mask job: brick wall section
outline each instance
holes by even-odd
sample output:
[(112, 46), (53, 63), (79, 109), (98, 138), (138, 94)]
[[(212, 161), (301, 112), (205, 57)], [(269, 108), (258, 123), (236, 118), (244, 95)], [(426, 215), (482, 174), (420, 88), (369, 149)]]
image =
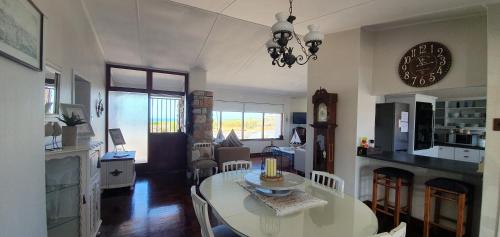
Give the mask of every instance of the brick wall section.
[(194, 91), (190, 94), (191, 106), (191, 122), (192, 128), (191, 141), (192, 143), (201, 142), (211, 142), (213, 138), (212, 131), (212, 120), (213, 98), (213, 92), (207, 91), (202, 91), (198, 90)]

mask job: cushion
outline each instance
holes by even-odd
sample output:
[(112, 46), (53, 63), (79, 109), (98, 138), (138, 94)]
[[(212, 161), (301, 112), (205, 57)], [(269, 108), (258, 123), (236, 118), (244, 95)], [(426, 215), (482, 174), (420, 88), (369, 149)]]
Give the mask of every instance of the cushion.
[(218, 133), (215, 139), (214, 140), (215, 142), (220, 143), (224, 141), (225, 139), (225, 138), (222, 132), (222, 129), (219, 129)]
[(226, 138), (222, 143), (222, 146), (227, 147), (239, 147), (243, 146), (243, 142), (242, 144), (241, 142), (234, 131), (235, 130), (231, 130), (231, 131)]
[(207, 159), (198, 159), (200, 160), (193, 161), (193, 167), (195, 168), (202, 169), (206, 169), (210, 168), (217, 167), (217, 162), (213, 161), (215, 160)]
[(379, 174), (384, 175), (388, 177), (395, 178), (400, 178), (408, 180), (413, 179), (414, 174), (410, 172), (405, 170), (392, 167), (384, 167), (376, 169), (375, 168), (374, 172)]
[(471, 192), (473, 188), (470, 184), (457, 180), (450, 179), (446, 178), (436, 178), (434, 179), (428, 180), (425, 184), (425, 185), (433, 187), (451, 191), (458, 193), (461, 193), (466, 194)]

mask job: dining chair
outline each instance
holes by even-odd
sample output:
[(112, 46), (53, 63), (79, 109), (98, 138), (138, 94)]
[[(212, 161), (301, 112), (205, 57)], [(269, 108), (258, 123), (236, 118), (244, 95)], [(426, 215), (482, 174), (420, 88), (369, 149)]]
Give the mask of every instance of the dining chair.
[(224, 162), (222, 172), (232, 171), (239, 170), (247, 170), (251, 169), (252, 165), (251, 161), (242, 160), (238, 160), (236, 161), (232, 161)]
[(333, 189), (339, 192), (344, 192), (344, 180), (336, 175), (321, 171), (313, 171), (312, 174), (311, 180), (314, 182)]
[(237, 237), (239, 236), (235, 233), (225, 225), (219, 225), (213, 228), (211, 226), (209, 218), (208, 210), (208, 206), (207, 202), (200, 197), (196, 192), (196, 187), (192, 185), (191, 190), (191, 194), (193, 205), (194, 210), (200, 226), (202, 237)]
[(401, 222), (398, 226), (389, 232), (385, 232), (374, 235), (371, 237), (404, 237), (406, 236), (406, 232), (407, 226), (405, 222)]

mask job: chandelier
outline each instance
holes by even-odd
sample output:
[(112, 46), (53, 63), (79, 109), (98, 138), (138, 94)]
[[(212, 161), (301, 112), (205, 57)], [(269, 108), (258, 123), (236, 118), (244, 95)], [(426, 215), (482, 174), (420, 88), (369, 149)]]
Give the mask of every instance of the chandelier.
[[(289, 8), (289, 15), (285, 12), (280, 12), (275, 15), (277, 22), (271, 27), (272, 35), (272, 39), (269, 39), (266, 44), (267, 50), (272, 59), (272, 65), (276, 65), (280, 67), (288, 66), (290, 68), (295, 63), (302, 65), (306, 64), (310, 59), (317, 60), (317, 53), (324, 37), (317, 26), (313, 25), (308, 26), (309, 31), (304, 38), (305, 45), (308, 49), (305, 48), (297, 34), (295, 32), (293, 26), (293, 21), (297, 18), (292, 15), (292, 4), (293, 0), (289, 0), (290, 7)], [(293, 47), (288, 46), (288, 42), (293, 39), (294, 38), (300, 46), (304, 55), (295, 56), (293, 53)]]

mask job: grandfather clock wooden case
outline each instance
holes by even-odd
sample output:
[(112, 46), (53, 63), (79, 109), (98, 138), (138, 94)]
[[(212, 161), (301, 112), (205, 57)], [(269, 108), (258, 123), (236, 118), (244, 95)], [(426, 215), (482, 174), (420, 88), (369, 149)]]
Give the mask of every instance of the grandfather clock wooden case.
[(334, 158), (335, 144), (335, 128), (337, 127), (336, 120), (337, 94), (333, 93), (328, 93), (325, 88), (320, 88), (313, 96), (312, 100), (314, 107), (314, 119), (313, 124), (309, 124), (314, 128), (314, 142), (313, 165), (313, 170), (326, 171), (332, 174), (334, 171), (334, 164), (335, 156)]

